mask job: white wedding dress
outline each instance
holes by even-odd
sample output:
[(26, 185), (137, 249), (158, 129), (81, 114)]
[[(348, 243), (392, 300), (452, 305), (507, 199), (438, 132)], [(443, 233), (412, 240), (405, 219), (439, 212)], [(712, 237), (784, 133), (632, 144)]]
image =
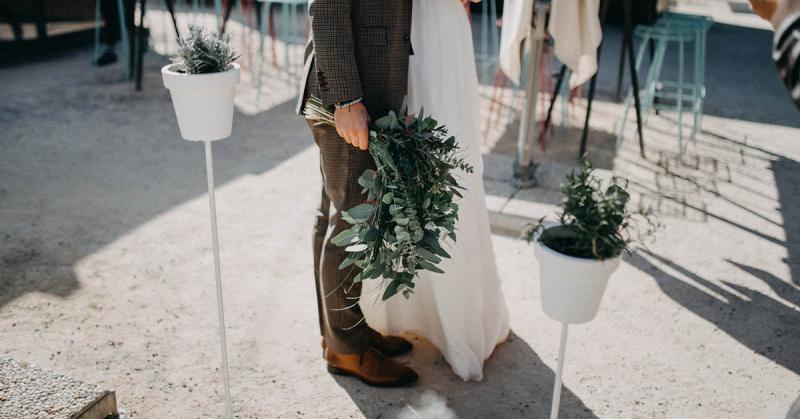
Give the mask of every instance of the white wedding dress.
[(396, 335), (409, 332), (425, 337), (439, 349), (455, 373), (464, 380), (482, 380), (483, 364), (497, 345), (505, 340), (509, 333), (508, 313), (495, 263), (483, 183), (478, 101), (478, 86), (470, 24), (460, 0), (414, 0), (411, 37), (415, 54), (411, 56), (409, 72), (409, 111), (413, 112), (424, 106), (424, 112), (446, 126), (459, 142), (464, 156), (476, 169), (472, 174), (461, 173), (460, 184), (467, 189), (459, 203), (459, 217), (456, 243), (449, 242), (447, 249), (452, 258), (439, 264), (446, 274), (437, 274), (424, 271), (415, 281), (415, 290), (408, 300), (399, 295), (382, 302), (381, 280), (364, 281), (360, 303), (368, 324), (381, 332)]

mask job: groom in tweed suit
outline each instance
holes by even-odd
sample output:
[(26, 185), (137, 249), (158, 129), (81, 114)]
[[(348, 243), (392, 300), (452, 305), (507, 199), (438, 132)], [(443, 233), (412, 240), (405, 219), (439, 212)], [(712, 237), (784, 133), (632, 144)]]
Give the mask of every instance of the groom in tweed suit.
[(323, 351), (330, 373), (355, 376), (370, 385), (391, 386), (408, 384), (417, 380), (417, 375), (413, 370), (390, 359), (411, 350), (411, 344), (402, 338), (382, 335), (367, 326), (358, 304), (361, 288), (360, 284), (351, 281), (358, 271), (337, 269), (346, 256), (344, 250), (329, 241), (350, 225), (340, 218), (342, 212), (365, 201), (357, 181), (364, 170), (375, 167), (368, 151), (368, 120), (379, 118), (392, 110), (399, 111), (407, 91), (408, 65), (410, 53), (411, 0), (311, 0), (308, 5), (312, 36), (307, 45), (299, 113), (310, 96), (318, 97), (327, 106), (334, 108), (336, 128), (308, 124), (320, 151), (320, 160), (323, 183), (320, 206), (314, 231), (314, 257), (317, 297)]

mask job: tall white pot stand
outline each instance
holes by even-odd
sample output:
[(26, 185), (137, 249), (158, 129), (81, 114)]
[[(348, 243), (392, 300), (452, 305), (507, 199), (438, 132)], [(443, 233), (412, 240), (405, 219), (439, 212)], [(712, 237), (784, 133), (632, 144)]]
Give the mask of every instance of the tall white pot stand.
[(560, 321), (562, 325), (551, 409), (551, 419), (557, 419), (559, 411), (568, 331), (569, 324), (579, 324), (588, 322), (596, 316), (610, 276), (618, 268), (620, 257), (609, 259), (603, 261), (573, 257), (558, 252), (536, 241), (535, 253), (539, 261), (542, 308), (547, 315), (555, 320)]
[(204, 142), (210, 214), (210, 221), (214, 266), (218, 315), (218, 324), (221, 352), (221, 363), (224, 381), (225, 418), (233, 418), (232, 409), (223, 300), (216, 209), (212, 146), (212, 142), (231, 136), (234, 107), (233, 105), (235, 88), (240, 79), (240, 68), (238, 64), (233, 64), (233, 69), (224, 72), (205, 74), (191, 75), (175, 71), (173, 65), (168, 65), (162, 68), (162, 76), (165, 86), (170, 92), (182, 137), (189, 141)]

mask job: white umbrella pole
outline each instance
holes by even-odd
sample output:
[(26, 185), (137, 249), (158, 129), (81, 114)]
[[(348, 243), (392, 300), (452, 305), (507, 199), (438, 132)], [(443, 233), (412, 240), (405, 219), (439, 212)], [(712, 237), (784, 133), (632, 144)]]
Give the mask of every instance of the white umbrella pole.
[(213, 164), (212, 147), (211, 141), (204, 141), (205, 145), (205, 152), (209, 202), (210, 210), (211, 233), (214, 259), (214, 265), (219, 323), (219, 333), (221, 349), (224, 384), (226, 418), (232, 418), (232, 406), (231, 399), (226, 337), (224, 316), (220, 261), (215, 199), (215, 188)]
[(562, 321), (562, 326), (558, 358), (557, 361), (557, 367), (554, 386), (550, 419), (557, 419), (559, 411), (562, 386), (563, 371), (566, 348), (568, 328), (568, 323)]
[(514, 164), (514, 185), (523, 188), (530, 188), (536, 186), (535, 171), (536, 167), (533, 161), (533, 151), (536, 127), (537, 106), (538, 102), (541, 57), (545, 41), (545, 21), (547, 10), (547, 6), (533, 0), (527, 0), (533, 2), (534, 15), (531, 22), (532, 26), (528, 28), (527, 38), (525, 44), (526, 54), (528, 58), (525, 85), (525, 92), (526, 100), (520, 118), (520, 127), (518, 135), (517, 152), (517, 158)]

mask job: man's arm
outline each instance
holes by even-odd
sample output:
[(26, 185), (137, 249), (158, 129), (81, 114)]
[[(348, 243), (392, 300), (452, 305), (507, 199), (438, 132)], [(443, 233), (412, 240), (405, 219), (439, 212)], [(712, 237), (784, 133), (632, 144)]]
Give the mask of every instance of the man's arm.
[(325, 106), (338, 105), (334, 114), (337, 133), (348, 143), (363, 150), (368, 148), (368, 128), (369, 116), (364, 104), (360, 101), (363, 96), (355, 55), (351, 14), (351, 0), (311, 0), (309, 4), (309, 15), (314, 46), (315, 62), (320, 98)]
[(315, 65), (318, 78), (320, 99), (327, 106), (357, 99), (363, 96), (354, 49), (353, 31), (351, 17), (351, 0), (311, 0), (309, 4), (309, 16), (314, 47)]

